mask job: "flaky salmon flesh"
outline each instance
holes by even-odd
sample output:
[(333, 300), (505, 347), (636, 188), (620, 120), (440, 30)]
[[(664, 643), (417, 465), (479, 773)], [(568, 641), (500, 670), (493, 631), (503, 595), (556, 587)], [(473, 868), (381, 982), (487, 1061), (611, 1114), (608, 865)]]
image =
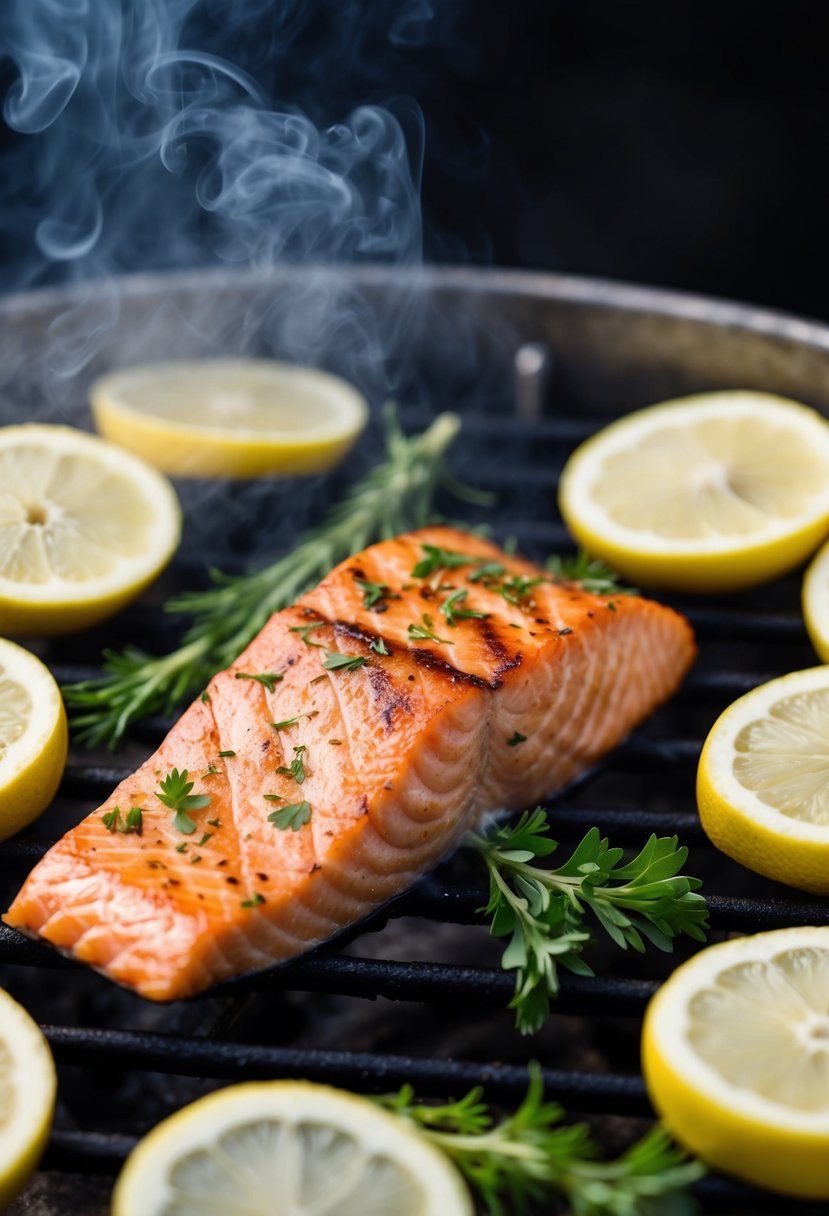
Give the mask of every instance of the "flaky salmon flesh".
[(636, 596), (595, 596), (572, 584), (557, 585), (542, 569), (479, 538), (447, 527), (431, 527), (374, 545), (338, 566), (318, 587), (272, 618), (231, 668), (217, 675), (145, 763), (47, 853), (28, 878), (4, 920), (150, 999), (167, 1000), (190, 996), (218, 982), (300, 954), (368, 914), (437, 863), (487, 811), (530, 807), (595, 762), (676, 689), (696, 654), (692, 630), (677, 612)]

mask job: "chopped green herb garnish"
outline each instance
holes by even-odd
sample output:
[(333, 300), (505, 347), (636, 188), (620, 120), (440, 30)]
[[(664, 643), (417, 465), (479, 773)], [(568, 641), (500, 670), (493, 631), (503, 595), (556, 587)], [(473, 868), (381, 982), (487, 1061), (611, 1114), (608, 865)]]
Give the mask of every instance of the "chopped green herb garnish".
[(201, 855), (197, 854), (190, 855), (190, 864), (195, 864), (199, 863), (202, 859)]
[(365, 656), (352, 656), (332, 651), (328, 651), (323, 662), (323, 666), (328, 670), (354, 671), (366, 664), (367, 660)]
[(307, 750), (305, 745), (298, 745), (293, 748), (294, 758), (289, 766), (281, 766), (276, 769), (277, 774), (292, 777), (298, 785), (303, 783), (306, 775), (303, 763), (303, 755)]
[(211, 704), (211, 699), (210, 694), (206, 690), (201, 693), (200, 698), (201, 703)]
[(128, 812), (126, 816), (126, 827), (118, 830), (124, 830), (125, 834), (133, 833), (140, 836), (143, 831), (143, 812), (141, 807), (133, 807)]
[(212, 839), (213, 833), (205, 832), (198, 843), (198, 847), (203, 847)]
[(221, 828), (222, 825), (220, 820), (217, 818), (212, 818), (207, 820), (207, 824), (212, 827), (217, 828)]
[(196, 829), (196, 825), (187, 812), (205, 808), (212, 801), (208, 795), (194, 795), (190, 792), (193, 788), (194, 782), (188, 780), (188, 773), (186, 769), (180, 772), (175, 767), (159, 784), (159, 791), (155, 795), (164, 805), (175, 811), (174, 827), (181, 832), (190, 836)]
[(591, 558), (584, 549), (580, 549), (575, 556), (564, 558), (558, 555), (551, 556), (546, 563), (546, 567), (553, 576), (554, 582), (578, 582), (586, 592), (599, 595), (614, 594), (620, 595), (637, 594), (636, 589), (622, 584), (616, 571), (599, 559)]
[(363, 606), (370, 609), (374, 607), (385, 608), (385, 601), (390, 598), (399, 599), (399, 595), (391, 595), (389, 586), (384, 583), (375, 583), (360, 579), (355, 579), (356, 584), (363, 592)]
[(614, 601), (608, 601), (607, 606), (608, 610), (614, 612), (616, 611), (616, 605)]
[(219, 758), (232, 758), (236, 756), (236, 751), (232, 749), (226, 749), (218, 752)]
[(108, 831), (113, 832), (117, 830), (121, 813), (120, 808), (116, 807), (110, 811), (102, 814), (102, 820), (105, 827)]
[(254, 908), (262, 905), (266, 902), (264, 896), (257, 892), (250, 898), (241, 902), (240, 905), (243, 908)]
[(517, 731), (515, 731), (512, 737), (507, 740), (507, 746), (514, 747), (525, 741), (527, 737)]
[(432, 631), (433, 620), (429, 614), (424, 613), (422, 617), (423, 625), (417, 624), (409, 624), (407, 631), (408, 637), (413, 640), (431, 640), (438, 643), (450, 645), (454, 644), (450, 639), (442, 639)]
[(494, 588), (504, 599), (513, 604), (520, 605), (522, 601), (528, 598), (535, 587), (547, 580), (542, 577), (531, 578), (523, 575), (516, 575)]
[(297, 724), (299, 720), (299, 715), (291, 718), (277, 722), (271, 723), (272, 728), (278, 731), (286, 729)]
[(235, 673), (236, 680), (249, 680), (257, 682), (264, 686), (268, 692), (273, 693), (275, 684), (282, 681), (284, 677), (282, 673), (273, 672), (261, 673), (248, 673), (239, 671)]
[[(265, 793), (263, 796), (264, 799), (270, 801), (284, 801), (283, 797), (277, 794), (271, 793)], [(290, 770), (285, 770), (286, 772), (290, 772)]]
[(467, 591), (463, 589), (451, 593), (441, 605), (439, 610), (445, 617), (449, 626), (454, 626), (460, 619), (486, 619), (488, 614), (466, 608), (458, 607), (467, 596)]
[(475, 559), (466, 554), (459, 553), (424, 543), (421, 548), (426, 556), (414, 566), (411, 573), (413, 577), (423, 579), (427, 578), (439, 570), (455, 568), (465, 565), (473, 564)]
[(568, 636), (574, 633), (572, 627), (564, 627), (558, 630), (558, 636)]
[(204, 774), (202, 774), (202, 779), (215, 775), (219, 772), (217, 767), (211, 763)]
[(326, 621), (317, 621), (304, 625), (291, 627), (290, 632), (296, 632), (300, 634), (302, 640), (307, 646), (317, 648), (323, 648), (321, 644), (316, 643), (310, 640), (309, 634), (325, 625)]
[(388, 656), (390, 653), (382, 637), (375, 637), (369, 644), (370, 649), (379, 655)]
[(284, 830), (289, 828), (296, 832), (311, 819), (311, 806), (306, 800), (298, 803), (289, 804), (270, 813), (268, 819), (276, 828)]
[(495, 580), (500, 579), (506, 572), (506, 567), (497, 562), (487, 562), (471, 573), (466, 575), (467, 581), (472, 582)]
[(187, 851), (188, 846), (186, 842), (181, 842), (179, 845), (175, 846), (175, 851), (179, 853), (183, 853)]

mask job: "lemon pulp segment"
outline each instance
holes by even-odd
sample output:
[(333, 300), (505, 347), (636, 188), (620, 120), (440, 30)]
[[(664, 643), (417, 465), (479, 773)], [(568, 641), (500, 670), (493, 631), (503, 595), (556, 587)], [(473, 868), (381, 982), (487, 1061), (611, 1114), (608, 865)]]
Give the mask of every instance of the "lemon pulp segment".
[(178, 542), (181, 515), (172, 488), (157, 472), (128, 453), (85, 433), (62, 427), (29, 425), (0, 429), (0, 632), (22, 634), (63, 633), (101, 621), (137, 595), (168, 561)]
[(461, 1178), (446, 1157), (400, 1119), (355, 1096), (323, 1086), (297, 1082), (276, 1082), (234, 1086), (194, 1103), (155, 1128), (130, 1157), (118, 1181), (113, 1199), (113, 1216), (224, 1216), (231, 1211), (237, 1216), (472, 1216), (473, 1207)]
[(643, 1065), (647, 1087), (657, 1110), (675, 1137), (709, 1164), (776, 1191), (805, 1197), (829, 1198), (829, 928), (806, 927), (760, 934), (707, 948), (679, 968), (650, 1003), (643, 1028)]
[(167, 363), (129, 369), (103, 377), (91, 387), (91, 403), (99, 431), (174, 476), (260, 477), (269, 474), (302, 475), (326, 470), (344, 455), (366, 423), (369, 414), (364, 398), (343, 379), (314, 369), (267, 360), (245, 359), (218, 359), (192, 363)]
[(694, 591), (716, 591), (751, 586), (794, 566), (812, 551), (829, 529), (829, 424), (813, 409), (764, 393), (722, 392), (701, 395), (649, 407), (614, 422), (578, 448), (565, 467), (560, 486), (560, 506), (567, 525), (584, 546), (634, 580)]
[(823, 545), (810, 564), (805, 574), (802, 588), (801, 599), (804, 621), (812, 643), (817, 653), (823, 662), (829, 661), (829, 543)]
[(0, 988), (0, 1210), (4, 1211), (24, 1188), (44, 1149), (51, 1125), (56, 1093), (56, 1074), (49, 1049), (39, 1028), (21, 1006)]
[(818, 893), (829, 893), (829, 667), (817, 667), (778, 678), (747, 693), (731, 705), (715, 723), (703, 747), (697, 777), (697, 799), (703, 828), (718, 848), (747, 867), (782, 882)]

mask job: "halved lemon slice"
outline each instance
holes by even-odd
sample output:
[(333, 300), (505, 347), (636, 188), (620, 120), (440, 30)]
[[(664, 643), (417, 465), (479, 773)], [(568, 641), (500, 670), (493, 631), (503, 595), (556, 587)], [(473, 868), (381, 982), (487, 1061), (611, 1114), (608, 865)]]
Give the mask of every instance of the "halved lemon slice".
[(0, 988), (0, 1211), (4, 1211), (23, 1189), (42, 1155), (50, 1130), (56, 1096), (56, 1074), (49, 1048), (39, 1028), (25, 1010)]
[(26, 425), (0, 428), (0, 634), (51, 635), (86, 627), (108, 617), (140, 593), (165, 566), (179, 542), (180, 508), (170, 484), (147, 464), (119, 448), (83, 432), (60, 426)]
[(49, 804), (56, 791), (65, 767), (68, 746), (66, 716), (59, 689), (52, 675), (39, 659), (14, 643), (0, 638), (0, 842), (30, 824)]
[(703, 828), (718, 848), (748, 868), (782, 882), (813, 892), (829, 893), (829, 666), (821, 666), (780, 677), (747, 693), (731, 705), (715, 723), (702, 749), (697, 776), (697, 799)]
[(716, 592), (747, 588), (782, 574), (806, 558), (829, 531), (829, 424), (818, 412), (795, 402), (758, 392), (732, 391), (698, 395), (652, 406), (614, 422), (579, 447), (567, 463), (559, 486), (560, 508), (567, 524), (579, 543), (636, 583), (695, 592)]
[(100, 378), (91, 388), (91, 403), (99, 432), (140, 455), (160, 469), (177, 477), (205, 477), (252, 478), (272, 474), (291, 476), (316, 473), (331, 467), (345, 454), (367, 422), (368, 410), (364, 398), (343, 379), (309, 368), (265, 360), (220, 359), (193, 363), (168, 363), (132, 368)]
[(825, 544), (818, 552), (808, 567), (804, 577), (801, 599), (805, 624), (815, 650), (824, 662), (829, 662), (829, 544)]
[(645, 1080), (653, 1105), (676, 1138), (710, 1165), (766, 1188), (792, 1195), (829, 1200), (829, 927), (806, 927), (769, 932), (725, 942), (703, 950), (678, 968), (649, 1004), (643, 1027), (642, 1058)]
[(160, 1124), (134, 1149), (119, 1178), (113, 1197), (113, 1216), (279, 1216), (472, 1216), (473, 1206), (461, 1177), (446, 1157), (402, 1120), (362, 1098), (324, 1086), (301, 1082), (280, 1081), (233, 1086), (195, 1102)]

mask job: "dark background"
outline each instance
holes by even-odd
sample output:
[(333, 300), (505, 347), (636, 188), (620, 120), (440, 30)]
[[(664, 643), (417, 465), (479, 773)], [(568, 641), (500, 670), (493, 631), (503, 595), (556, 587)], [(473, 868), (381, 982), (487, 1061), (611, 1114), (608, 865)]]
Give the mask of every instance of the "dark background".
[[(517, 0), (513, 3), (436, 0), (421, 36), (391, 44), (386, 34), (394, 3), (365, 0), (357, 40), (352, 31), (322, 80), (307, 70), (311, 50), (336, 27), (343, 0), (305, 0), (297, 8), (296, 37), (287, 51), (268, 36), (268, 5), (256, 0), (253, 13), (229, 37), (227, 15), (239, 6), (205, 0), (201, 43), (248, 68), (277, 97), (293, 100), (321, 119), (357, 102), (410, 94), (424, 110), (426, 134), (423, 186), (426, 257), (431, 260), (548, 268), (690, 289), (829, 318), (826, 241), (828, 17), (818, 0), (749, 6), (741, 3), (593, 3), (580, 0)], [(19, 254), (21, 234), (0, 233), (0, 277), (12, 243)], [(28, 139), (2, 129), (0, 159)], [(0, 67), (0, 91), (15, 77), (9, 63)]]

